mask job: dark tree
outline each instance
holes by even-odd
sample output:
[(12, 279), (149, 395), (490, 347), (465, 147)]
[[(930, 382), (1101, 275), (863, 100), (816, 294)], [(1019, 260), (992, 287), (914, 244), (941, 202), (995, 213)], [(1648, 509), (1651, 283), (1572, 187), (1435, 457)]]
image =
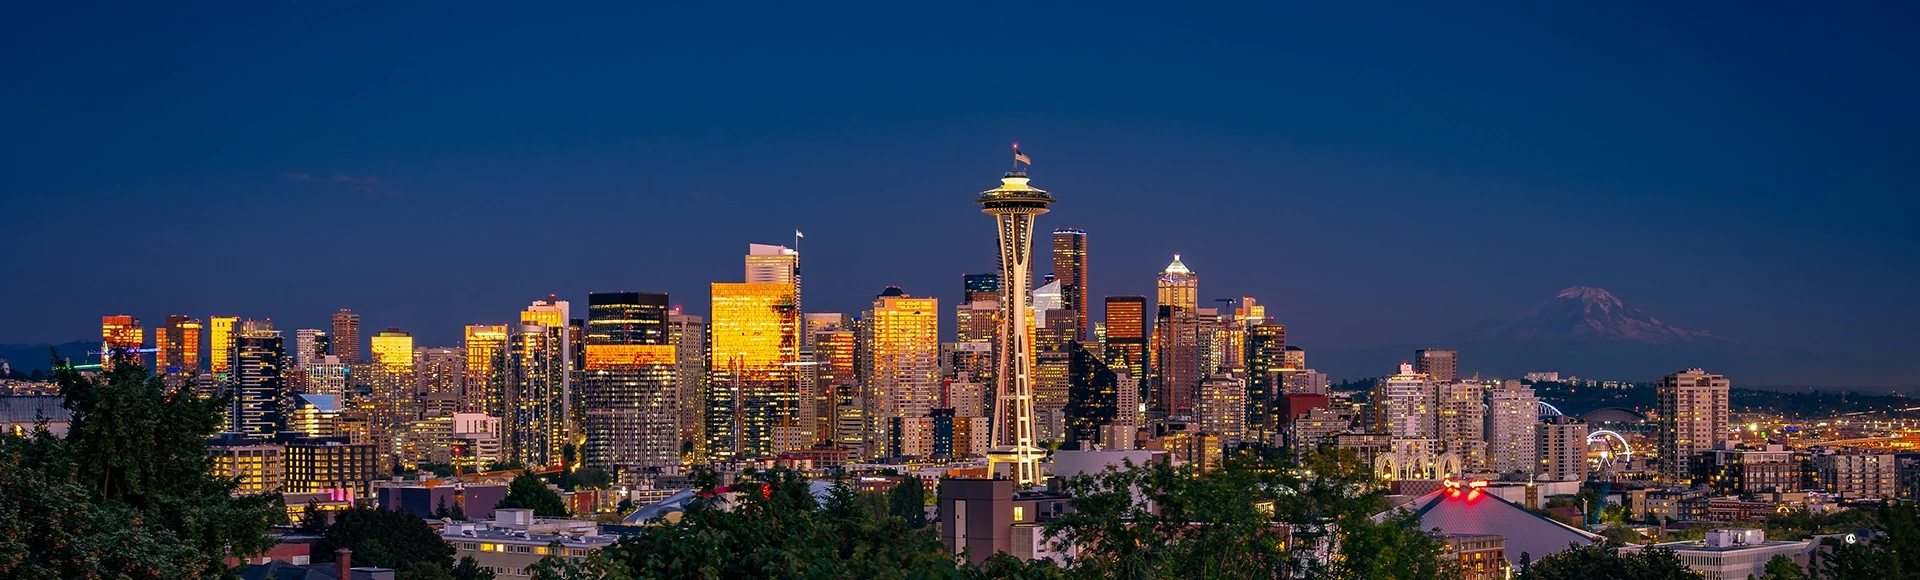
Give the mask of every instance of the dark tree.
[(548, 488), (540, 478), (523, 473), (510, 482), (507, 495), (496, 505), (494, 509), (513, 508), (533, 509), (536, 516), (543, 517), (563, 518), (569, 515), (565, 503), (559, 495)]
[(1637, 553), (1621, 554), (1616, 547), (1603, 542), (1573, 546), (1527, 565), (1519, 577), (1523, 580), (1576, 580), (1592, 578), (1603, 578), (1623, 580), (1682, 580), (1704, 578), (1704, 575), (1687, 568), (1673, 551), (1665, 548), (1650, 548)]
[(337, 549), (344, 547), (352, 550), (352, 559), (355, 564), (403, 570), (418, 562), (451, 569), (453, 550), (423, 519), (400, 512), (368, 507), (359, 507), (334, 512), (333, 522), (311, 549), (315, 561), (332, 562)]
[(910, 528), (917, 529), (926, 526), (925, 509), (925, 493), (923, 485), (917, 478), (909, 477), (892, 488), (889, 494), (889, 515), (903, 519)]

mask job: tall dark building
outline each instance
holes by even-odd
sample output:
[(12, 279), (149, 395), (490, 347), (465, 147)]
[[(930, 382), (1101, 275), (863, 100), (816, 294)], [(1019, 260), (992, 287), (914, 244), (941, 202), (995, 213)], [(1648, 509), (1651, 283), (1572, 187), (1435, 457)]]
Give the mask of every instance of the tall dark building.
[(332, 344), (333, 354), (339, 357), (342, 363), (351, 365), (361, 362), (360, 321), (360, 316), (348, 309), (342, 309), (332, 317)]
[(1457, 382), (1459, 375), (1458, 368), (1458, 351), (1453, 349), (1420, 349), (1415, 351), (1415, 367), (1416, 373), (1428, 375), (1434, 382), (1447, 383)]
[(591, 292), (588, 298), (585, 344), (668, 344), (667, 319), (670, 308), (667, 294), (636, 292)]
[(1117, 377), (1109, 365), (1079, 343), (1073, 343), (1068, 367), (1069, 379), (1068, 401), (1065, 408), (1066, 420), (1066, 442), (1070, 445), (1077, 444), (1082, 448), (1089, 443), (1109, 444), (1101, 439), (1101, 427), (1114, 424), (1119, 416), (1121, 398), (1119, 389), (1126, 388), (1118, 384)]
[(1147, 321), (1146, 300), (1144, 296), (1109, 296), (1104, 298), (1104, 342), (1101, 349), (1106, 362), (1113, 370), (1124, 370), (1137, 389), (1146, 378), (1147, 342)]
[(1284, 326), (1277, 324), (1258, 324), (1247, 327), (1245, 342), (1245, 359), (1247, 371), (1247, 393), (1249, 412), (1247, 424), (1249, 431), (1263, 435), (1273, 432), (1284, 420), (1276, 415), (1277, 403), (1285, 392), (1284, 379), (1287, 373), (1299, 369), (1288, 369), (1285, 360), (1286, 343)]
[(266, 324), (256, 324), (250, 321), (236, 339), (235, 360), (236, 394), (233, 400), (232, 431), (242, 435), (257, 437), (271, 437), (285, 429), (290, 396), (283, 375), (287, 362), (287, 358), (281, 333)]
[(985, 273), (981, 274), (969, 274), (963, 275), (964, 290), (961, 304), (969, 304), (977, 300), (999, 301), (999, 294), (1002, 288), (1001, 277), (998, 273)]
[(585, 438), (583, 453), (586, 465), (602, 468), (629, 484), (650, 475), (678, 474), (681, 450), (678, 369), (678, 349), (669, 330), (670, 298), (665, 294), (634, 292), (589, 293), (588, 316), (582, 331), (585, 345), (582, 351), (582, 422)]
[(1092, 325), (1088, 323), (1087, 276), (1087, 234), (1078, 228), (1064, 228), (1053, 231), (1052, 275), (1061, 282), (1063, 308), (1075, 312), (1076, 328), (1074, 334), (1076, 340), (1085, 341), (1085, 329)]

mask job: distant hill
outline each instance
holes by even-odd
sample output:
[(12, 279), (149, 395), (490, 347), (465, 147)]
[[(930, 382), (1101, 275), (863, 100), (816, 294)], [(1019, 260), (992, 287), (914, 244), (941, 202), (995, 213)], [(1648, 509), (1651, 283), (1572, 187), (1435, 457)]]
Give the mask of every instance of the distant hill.
[(101, 343), (97, 340), (83, 340), (59, 344), (0, 344), (0, 358), (7, 361), (12, 369), (25, 373), (29, 373), (34, 370), (51, 371), (50, 352), (56, 349), (62, 357), (86, 359), (88, 350), (98, 350)]
[(1886, 384), (1888, 377), (1913, 376), (1885, 361), (1862, 360), (1847, 353), (1823, 352), (1795, 344), (1750, 344), (1706, 332), (1674, 326), (1632, 305), (1599, 287), (1572, 287), (1563, 290), (1512, 320), (1488, 321), (1454, 334), (1451, 338), (1423, 344), (1405, 343), (1366, 348), (1316, 350), (1308, 343), (1308, 365), (1337, 379), (1389, 375), (1399, 361), (1410, 360), (1415, 348), (1459, 348), (1461, 373), (1514, 378), (1533, 371), (1556, 371), (1565, 376), (1652, 382), (1667, 374), (1695, 366), (1731, 377), (1737, 385), (1789, 385), (1852, 386)]

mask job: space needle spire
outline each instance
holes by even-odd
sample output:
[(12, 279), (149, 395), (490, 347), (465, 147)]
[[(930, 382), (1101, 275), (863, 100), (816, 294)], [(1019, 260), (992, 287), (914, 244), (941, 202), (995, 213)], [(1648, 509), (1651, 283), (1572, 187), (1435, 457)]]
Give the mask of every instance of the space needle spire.
[(1017, 142), (1013, 147), (1014, 169), (1004, 176), (999, 187), (984, 192), (974, 201), (982, 206), (982, 212), (994, 217), (997, 226), (999, 258), (1002, 278), (1002, 315), (997, 336), (1000, 353), (995, 380), (995, 416), (993, 422), (993, 450), (988, 454), (991, 465), (1011, 464), (1013, 479), (1018, 487), (1030, 487), (1039, 481), (1039, 463), (1044, 453), (1035, 443), (1032, 378), (1033, 347), (1027, 323), (1030, 307), (1032, 242), (1034, 217), (1048, 212), (1047, 206), (1055, 201), (1048, 192), (1031, 186), (1023, 165), (1030, 166), (1030, 157), (1020, 152)]

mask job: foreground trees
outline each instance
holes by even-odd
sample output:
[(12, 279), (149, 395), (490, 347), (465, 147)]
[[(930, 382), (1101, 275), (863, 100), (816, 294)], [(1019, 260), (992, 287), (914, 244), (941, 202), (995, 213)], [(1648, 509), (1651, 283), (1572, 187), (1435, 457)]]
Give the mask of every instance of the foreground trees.
[(235, 482), (210, 475), (204, 442), (220, 427), (225, 398), (201, 399), (190, 391), (170, 389), (136, 362), (119, 358), (111, 371), (88, 378), (66, 364), (56, 364), (55, 377), (73, 417), (64, 440), (42, 431), (30, 437), (0, 436), (0, 501), (0, 577), (93, 578), (133, 577), (204, 578), (228, 576), (225, 559), (262, 553), (274, 544), (266, 533), (271, 525), (285, 521), (285, 510), (278, 495), (231, 497)]

